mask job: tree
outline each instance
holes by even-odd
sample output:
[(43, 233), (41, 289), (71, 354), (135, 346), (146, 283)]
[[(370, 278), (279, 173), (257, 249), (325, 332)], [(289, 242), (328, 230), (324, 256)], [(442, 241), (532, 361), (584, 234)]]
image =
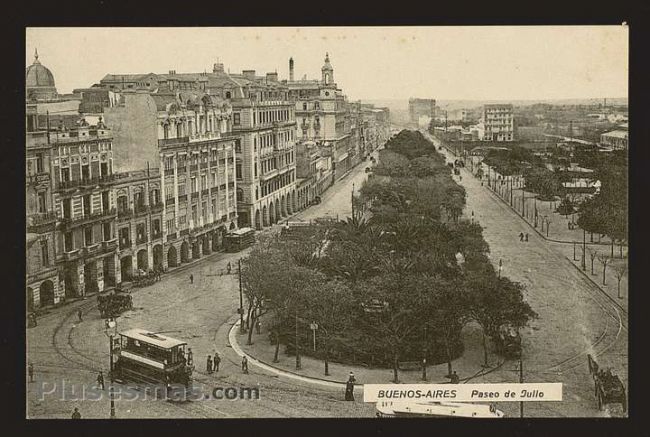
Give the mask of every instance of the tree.
[(505, 325), (510, 325), (516, 328), (520, 328), (524, 326), (532, 319), (538, 316), (523, 298), (523, 285), (512, 281), (505, 277), (497, 277), (493, 268), (468, 272), (465, 282), (467, 303), (469, 310), (470, 317), (480, 325), (483, 331), (484, 365), (488, 366), (488, 354), (486, 342), (486, 336), (494, 337), (497, 333), (500, 326)]
[(598, 255), (597, 257), (603, 266), (603, 268), (602, 285), (606, 285), (606, 268), (607, 266), (610, 262), (612, 258), (611, 258), (606, 255)]
[(318, 324), (317, 336), (319, 335), (322, 346), (324, 365), (324, 374), (329, 376), (329, 357), (331, 352), (332, 340), (341, 339), (345, 337), (345, 332), (349, 326), (354, 312), (353, 308), (356, 302), (353, 297), (351, 291), (347, 285), (341, 281), (333, 280), (319, 286), (307, 289), (305, 298), (309, 303), (306, 311), (309, 318)]
[(590, 258), (591, 264), (591, 274), (594, 275), (594, 261), (597, 256), (598, 256), (598, 250), (591, 248), (586, 249), (588, 250)]
[(622, 264), (621, 264), (614, 267), (615, 273), (617, 280), (617, 292), (618, 298), (622, 298), (621, 291), (621, 282), (623, 278), (627, 273), (628, 267), (626, 263)]

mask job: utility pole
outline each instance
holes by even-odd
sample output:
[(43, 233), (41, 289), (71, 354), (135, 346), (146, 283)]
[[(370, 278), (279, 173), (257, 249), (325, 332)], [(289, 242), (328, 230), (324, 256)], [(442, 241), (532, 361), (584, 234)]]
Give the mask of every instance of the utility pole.
[(239, 289), (240, 305), (239, 309), (240, 319), (240, 333), (245, 333), (244, 328), (243, 311), (244, 313), (243, 306), (243, 290), (242, 286), (241, 265), (241, 257), (238, 261), (238, 267), (239, 285)]
[(583, 241), (582, 260), (582, 270), (585, 271), (586, 271), (586, 257), (585, 259), (586, 251), (586, 232), (583, 228)]
[(295, 319), (295, 344), (296, 362), (295, 366), (298, 371), (301, 367), (299, 351), (298, 330), (298, 314), (296, 310)]
[[(523, 362), (520, 354), (519, 363), (519, 382), (522, 383), (524, 382), (523, 375)], [(524, 416), (524, 403), (522, 400), (520, 403), (520, 417), (523, 418)]]

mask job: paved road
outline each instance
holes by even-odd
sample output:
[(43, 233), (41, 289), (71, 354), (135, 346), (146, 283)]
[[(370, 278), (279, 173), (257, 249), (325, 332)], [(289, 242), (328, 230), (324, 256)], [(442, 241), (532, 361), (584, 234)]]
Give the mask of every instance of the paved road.
[[(239, 304), (237, 275), (220, 275), (229, 261), (235, 264), (244, 253), (232, 254), (217, 253), (165, 275), (164, 280), (149, 287), (134, 290), (134, 309), (118, 319), (118, 330), (140, 327), (156, 331), (172, 331), (169, 335), (186, 341), (192, 347), (196, 364), (195, 386), (207, 394), (215, 387), (259, 387), (261, 399), (232, 401), (216, 400), (179, 404), (162, 401), (117, 401), (117, 416), (122, 418), (285, 417), (373, 417), (374, 407), (359, 400), (345, 403), (341, 389), (320, 388), (285, 380), (251, 367), (249, 375), (242, 375), (239, 358), (228, 345), (227, 335)], [(101, 369), (108, 374), (108, 340), (103, 330), (103, 323), (95, 306), (96, 298), (90, 298), (55, 310), (50, 314), (39, 319), (39, 325), (27, 331), (28, 359), (35, 365), (35, 382), (28, 384), (27, 415), (34, 418), (69, 418), (74, 407), (78, 407), (85, 418), (107, 418), (109, 413), (108, 395), (99, 400), (66, 400), (54, 394), (39, 396), (39, 386), (49, 390), (56, 383), (60, 388), (65, 382), (69, 399), (73, 389), (79, 394), (82, 385), (94, 385), (97, 374)], [(358, 188), (365, 177), (365, 165), (361, 164), (327, 191), (320, 205), (302, 212), (302, 219), (316, 218), (327, 212), (342, 219), (351, 210), (350, 195), (353, 182)], [(217, 349), (223, 359), (218, 375), (208, 375), (205, 371), (205, 359)], [(77, 308), (83, 308), (83, 322), (77, 322)], [(194, 277), (194, 285), (189, 282), (190, 272)]]
[[(564, 403), (533, 403), (527, 404), (527, 416), (576, 416), (621, 415), (618, 405), (603, 413), (596, 411), (593, 390), (593, 382), (587, 370), (587, 353), (594, 355), (602, 366), (612, 366), (627, 387), (627, 314), (571, 265), (558, 245), (547, 242), (536, 234), (526, 223), (467, 171), (463, 170), (457, 181), (466, 188), (467, 196), (466, 216), (474, 212), (474, 218), (484, 227), (484, 236), (490, 248), (490, 256), (496, 268), (502, 259), (503, 274), (526, 285), (525, 299), (540, 316), (523, 335), (525, 380), (532, 382), (564, 382)], [(494, 372), (491, 377), (515, 382), (515, 373)], [(519, 232), (529, 233), (529, 242), (519, 242)], [(451, 153), (444, 149), (447, 160), (453, 160)]]

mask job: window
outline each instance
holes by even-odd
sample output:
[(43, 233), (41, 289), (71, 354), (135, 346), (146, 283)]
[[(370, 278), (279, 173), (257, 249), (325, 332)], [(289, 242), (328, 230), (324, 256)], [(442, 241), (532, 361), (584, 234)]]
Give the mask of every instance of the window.
[(255, 197), (257, 201), (259, 198), (259, 190), (257, 186), (255, 189)]
[(239, 139), (235, 141), (235, 152), (237, 153), (241, 153), (241, 142)]
[(241, 162), (237, 162), (236, 165), (236, 178), (238, 179), (243, 179), (242, 166)]
[(44, 192), (39, 192), (38, 195), (38, 212), (41, 213), (45, 213), (47, 210), (46, 193)]
[(66, 167), (61, 169), (61, 179), (63, 182), (67, 182), (70, 181), (70, 169)]
[(303, 110), (307, 110), (307, 103), (305, 102), (303, 102)]
[(73, 240), (73, 236), (72, 232), (66, 232), (64, 236), (64, 251), (69, 252), (73, 250), (74, 248)]
[(203, 217), (205, 221), (206, 219), (207, 221), (208, 213), (207, 206), (207, 202), (205, 201), (202, 202), (201, 213)]
[(82, 180), (86, 180), (90, 179), (90, 172), (89, 165), (85, 164), (87, 165), (82, 165)]
[(41, 240), (41, 255), (42, 265), (44, 266), (48, 266), (49, 264), (49, 255), (48, 244), (47, 240)]
[(226, 99), (231, 99), (231, 92), (229, 91), (228, 90), (225, 94)]
[(192, 205), (192, 219), (195, 224), (197, 221), (197, 205), (195, 204), (196, 205)]
[(240, 125), (240, 114), (238, 113), (233, 113), (233, 124), (236, 125)]
[(38, 154), (37, 157), (36, 161), (37, 165), (37, 173), (41, 173), (44, 171), (43, 158), (43, 154)]
[(191, 192), (193, 193), (198, 191), (197, 185), (197, 181), (196, 178), (191, 178)]
[(89, 227), (84, 228), (84, 240), (85, 246), (89, 246), (89, 245), (93, 244), (92, 231), (92, 226), (87, 226)]
[(90, 216), (91, 212), (91, 197), (90, 195), (86, 195), (82, 197), (83, 203), (83, 213), (85, 217)]
[(168, 220), (167, 221), (167, 232), (170, 233), (174, 231), (175, 229), (174, 219), (170, 219)]
[(316, 109), (320, 109), (320, 105), (318, 101), (317, 101), (315, 102), (314, 103), (314, 108)]
[(146, 241), (146, 235), (145, 224), (143, 223), (139, 223), (136, 227), (136, 233), (137, 243), (142, 243)]
[(125, 248), (130, 246), (130, 240), (129, 229), (128, 227), (124, 227), (119, 230), (119, 245), (121, 249)]
[(118, 197), (118, 212), (124, 212), (128, 210), (128, 197), (123, 195), (123, 196)]
[(257, 164), (258, 163), (254, 163), (254, 176), (256, 179), (258, 175)]
[(160, 203), (160, 193), (158, 189), (153, 189), (151, 192), (151, 203), (154, 205)]
[(110, 240), (112, 237), (111, 227), (111, 223), (109, 222), (103, 224), (103, 240), (106, 241)]
[(159, 236), (161, 233), (161, 223), (160, 219), (154, 219), (152, 222), (152, 231), (154, 235), (155, 236)]
[(178, 185), (178, 195), (180, 196), (185, 195), (185, 184), (183, 183)]

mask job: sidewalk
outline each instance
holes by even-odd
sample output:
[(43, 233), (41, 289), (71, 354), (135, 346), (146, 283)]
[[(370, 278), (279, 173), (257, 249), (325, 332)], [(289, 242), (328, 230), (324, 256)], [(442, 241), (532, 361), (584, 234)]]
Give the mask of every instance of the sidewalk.
[[(231, 329), (229, 337), (232, 350), (241, 356), (246, 355), (250, 364), (288, 379), (305, 382), (326, 387), (343, 387), (348, 378), (349, 373), (353, 371), (359, 386), (366, 383), (381, 384), (389, 384), (393, 382), (393, 368), (377, 368), (329, 362), (329, 375), (324, 375), (324, 361), (307, 355), (300, 355), (301, 369), (295, 370), (295, 356), (284, 354), (285, 347), (280, 345), (279, 363), (273, 363), (275, 345), (271, 344), (268, 330), (262, 329), (259, 335), (255, 333), (252, 338), (253, 345), (246, 345), (248, 334), (240, 334), (238, 321)], [(493, 353), (491, 344), (488, 344), (490, 368), (482, 369), (483, 357), (482, 337), (479, 327), (469, 324), (463, 331), (463, 339), (465, 346), (465, 353), (459, 358), (452, 361), (452, 369), (457, 372), (462, 383), (469, 382), (500, 369), (504, 359)], [(447, 377), (447, 362), (433, 366), (427, 366), (427, 383), (450, 383)], [(400, 370), (398, 374), (400, 383), (423, 383), (422, 369), (415, 370)], [(263, 320), (262, 326), (266, 325)]]

